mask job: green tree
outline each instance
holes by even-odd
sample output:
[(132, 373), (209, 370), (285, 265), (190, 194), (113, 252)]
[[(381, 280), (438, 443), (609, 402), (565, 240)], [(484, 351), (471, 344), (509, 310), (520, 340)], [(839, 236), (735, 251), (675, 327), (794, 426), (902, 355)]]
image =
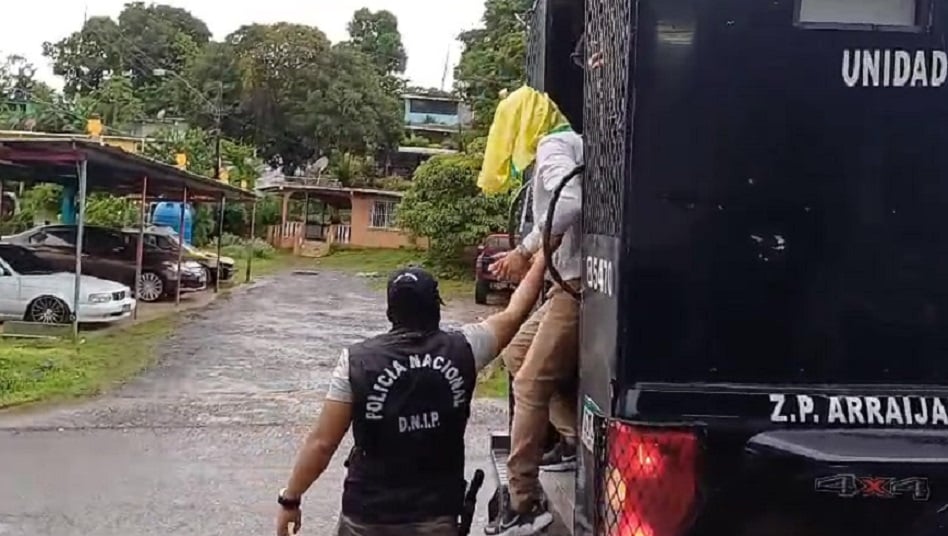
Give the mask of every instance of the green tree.
[(101, 193), (93, 193), (88, 196), (85, 211), (87, 224), (98, 225), (116, 228), (121, 228), (138, 224), (140, 215), (138, 207), (129, 199)]
[[(306, 107), (309, 96), (329, 86), (332, 77), (329, 39), (319, 29), (299, 24), (281, 23), (272, 25), (254, 25), (242, 27), (226, 38), (233, 55), (231, 61), (240, 74), (238, 91), (229, 90), (230, 94), (237, 97), (236, 109), (232, 110), (225, 131), (233, 137), (251, 142), (258, 147), (261, 155), (270, 165), (282, 167), (288, 174), (302, 166), (316, 155), (320, 143), (319, 134), (312, 129), (312, 115)], [(202, 76), (202, 84), (206, 84), (208, 77)]]
[(35, 67), (22, 57), (13, 55), (6, 58), (0, 65), (0, 128), (46, 131), (53, 132), (83, 130), (85, 125), (85, 116), (80, 116), (84, 109), (80, 103), (69, 101), (46, 84), (35, 79)]
[(98, 115), (106, 126), (112, 126), (120, 129), (125, 125), (142, 119), (145, 114), (145, 105), (137, 96), (130, 79), (123, 76), (113, 76), (104, 81), (85, 99), (86, 107), (85, 112)]
[(358, 50), (368, 57), (381, 75), (391, 75), (404, 72), (407, 64), (407, 57), (398, 27), (397, 17), (386, 9), (373, 12), (365, 7), (355, 12), (347, 27), (350, 38), (350, 43)]
[(401, 130), (399, 102), (395, 96), (385, 90), (383, 80), (370, 59), (350, 44), (333, 46), (318, 28), (285, 23), (272, 25), (253, 25), (240, 28), (220, 44), (211, 44), (194, 63), (191, 71), (192, 85), (204, 92), (191, 103), (195, 123), (207, 128), (213, 127), (214, 117), (207, 113), (207, 100), (217, 97), (217, 91), (221, 91), (224, 111), (222, 127), (227, 136), (254, 145), (265, 162), (291, 174), (322, 154), (349, 153), (362, 156), (378, 148), (396, 146)]
[(242, 108), (244, 84), (237, 47), (229, 41), (209, 43), (191, 63), (186, 74), (190, 86), (185, 88), (177, 102), (181, 103), (184, 114), (194, 125), (209, 129), (216, 128), (218, 104), (223, 107), (223, 131), (231, 136), (252, 139), (254, 131), (252, 116)]
[(474, 113), (475, 128), (486, 130), (493, 118), (500, 91), (504, 89), (514, 89), (525, 81), (526, 26), (521, 22), (533, 4), (533, 0), (486, 0), (482, 28), (461, 33), (459, 39), (465, 47), (455, 71), (456, 89)]
[(58, 215), (60, 208), (60, 200), (63, 189), (58, 185), (45, 183), (36, 185), (25, 190), (20, 200), (20, 211), (11, 219), (15, 226), (21, 229), (31, 227), (34, 223), (34, 217), (43, 214)]
[[(183, 132), (167, 130), (158, 133), (145, 145), (144, 155), (170, 165), (176, 165), (176, 155), (183, 152), (187, 157), (187, 170), (205, 176), (213, 176), (215, 168), (216, 140), (214, 134), (196, 127)], [(245, 182), (248, 188), (252, 188), (262, 166), (262, 162), (257, 158), (253, 147), (226, 138), (221, 140), (221, 154), (222, 166), (227, 172), (229, 183), (238, 186)]]
[(481, 163), (479, 158), (464, 154), (434, 157), (423, 164), (415, 171), (411, 187), (407, 191), (399, 207), (398, 215), (401, 225), (417, 236), (427, 237), (430, 241), (429, 260), (443, 271), (450, 272), (460, 268), (458, 264), (466, 247), (475, 245), (489, 233), (502, 231), (505, 227), (509, 195), (486, 196), (480, 192), (476, 182)]
[(339, 152), (363, 155), (380, 148), (390, 149), (398, 145), (403, 128), (400, 102), (398, 98), (384, 89), (381, 82), (383, 77), (373, 70), (371, 62), (365, 55), (346, 46), (336, 46), (331, 50), (330, 69), (333, 75), (326, 88), (310, 92), (306, 106), (309, 115), (309, 128), (316, 133), (325, 152)]
[(187, 169), (194, 173), (209, 176), (213, 173), (214, 165), (214, 150), (213, 141), (209, 133), (201, 129), (193, 128), (183, 132), (167, 130), (158, 133), (144, 145), (144, 155), (170, 165), (176, 165), (176, 155), (182, 153), (187, 156)]
[(21, 56), (15, 55), (8, 55), (0, 66), (0, 94), (6, 100), (20, 100), (28, 96), (38, 82), (34, 78), (36, 69), (34, 65)]
[(43, 44), (44, 55), (53, 61), (53, 73), (64, 78), (64, 93), (68, 96), (87, 95), (99, 87), (104, 78), (114, 73), (121, 73), (123, 66), (119, 44), (122, 38), (118, 24), (109, 17), (92, 17), (86, 21), (81, 29), (57, 42), (47, 42)]
[(95, 17), (88, 19), (82, 28), (61, 40), (44, 44), (44, 54), (53, 61), (54, 72), (65, 79), (64, 91), (67, 97), (88, 96), (101, 88), (105, 82), (118, 76), (126, 77), (142, 102), (143, 110), (149, 116), (161, 111), (176, 112), (187, 86), (183, 75), (212, 36), (205, 23), (182, 9), (160, 4), (145, 4), (141, 2), (127, 3), (116, 21), (106, 17)]

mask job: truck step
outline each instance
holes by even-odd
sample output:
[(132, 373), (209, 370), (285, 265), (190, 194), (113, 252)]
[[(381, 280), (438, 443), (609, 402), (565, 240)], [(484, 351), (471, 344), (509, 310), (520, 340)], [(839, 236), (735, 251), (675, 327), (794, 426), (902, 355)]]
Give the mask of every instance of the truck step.
[(571, 534), (574, 526), (575, 478), (575, 472), (552, 472), (540, 471), (540, 481), (548, 503), (550, 511), (561, 521), (563, 526), (570, 528), (570, 532), (564, 534)]
[(506, 433), (491, 433), (490, 448), (491, 466), (493, 469), (493, 475), (498, 487), (506, 487), (509, 481), (507, 471), (507, 461), (510, 451), (510, 436)]
[[(573, 472), (561, 473), (549, 473), (541, 472), (541, 481), (549, 507), (555, 518), (554, 524), (544, 533), (548, 536), (568, 536), (572, 534), (573, 521), (574, 481), (575, 477)], [(510, 452), (510, 436), (506, 433), (492, 433), (490, 444), (491, 459), (494, 479), (499, 488), (508, 486), (507, 460)], [(500, 498), (495, 495), (489, 508), (489, 515), (492, 520), (499, 505)]]

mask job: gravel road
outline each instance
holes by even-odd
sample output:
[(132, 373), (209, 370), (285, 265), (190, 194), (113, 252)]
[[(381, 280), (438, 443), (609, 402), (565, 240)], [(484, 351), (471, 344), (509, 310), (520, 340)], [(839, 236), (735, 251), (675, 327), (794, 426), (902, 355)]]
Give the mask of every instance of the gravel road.
[[(358, 277), (328, 272), (313, 275), (283, 274), (238, 291), (191, 315), (163, 347), (157, 365), (106, 396), (66, 407), (0, 415), (0, 535), (82, 536), (255, 535), (272, 534), (276, 492), (285, 481), (301, 437), (317, 416), (332, 366), (342, 347), (386, 328), (383, 297)], [(342, 455), (351, 444), (347, 440), (331, 466), (309, 493), (304, 504), (304, 534), (328, 535), (337, 519), (343, 474)], [(468, 433), (469, 472), (487, 465), (487, 432), (505, 426), (505, 402), (480, 399), (475, 405)], [(463, 305), (448, 308), (446, 325), (457, 324), (489, 313), (489, 309)], [(483, 489), (474, 534), (482, 534), (488, 489)]]

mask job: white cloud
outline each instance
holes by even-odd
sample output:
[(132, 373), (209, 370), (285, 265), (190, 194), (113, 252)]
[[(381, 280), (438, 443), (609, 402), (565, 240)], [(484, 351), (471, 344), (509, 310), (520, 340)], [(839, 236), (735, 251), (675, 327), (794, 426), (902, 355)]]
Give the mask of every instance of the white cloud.
[[(477, 26), (483, 10), (483, 0), (318, 0), (311, 2), (295, 0), (166, 0), (160, 2), (189, 10), (192, 14), (206, 22), (216, 39), (220, 39), (245, 24), (255, 23), (293, 22), (319, 27), (334, 42), (347, 39), (346, 26), (354, 11), (364, 6), (372, 10), (387, 9), (398, 17), (400, 30), (409, 58), (406, 74), (412, 83), (421, 86), (440, 87), (446, 58), (450, 57), (446, 87), (450, 88), (453, 80), (451, 74), (462, 49), (455, 38), (460, 32)], [(59, 40), (81, 27), (85, 14), (91, 17), (101, 15), (116, 17), (127, 0), (31, 0), (24, 2), (4, 2), (4, 14), (0, 23), (0, 55), (15, 54), (25, 56), (38, 67), (38, 78), (61, 88), (62, 82), (53, 76), (48, 60), (42, 56), (42, 42)]]

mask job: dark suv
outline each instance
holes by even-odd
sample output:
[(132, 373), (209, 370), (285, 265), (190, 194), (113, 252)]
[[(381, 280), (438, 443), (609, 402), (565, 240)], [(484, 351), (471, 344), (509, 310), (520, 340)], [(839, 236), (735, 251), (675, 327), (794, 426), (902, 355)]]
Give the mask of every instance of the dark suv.
[[(105, 279), (120, 282), (130, 287), (134, 286), (136, 273), (137, 240), (119, 231), (105, 227), (84, 226), (82, 273)], [(206, 289), (207, 282), (205, 271), (201, 265), (192, 261), (183, 262), (179, 274), (177, 254), (150, 248), (143, 248), (142, 272), (138, 287), (139, 298), (146, 302), (153, 302), (175, 295), (179, 284), (183, 293)], [(75, 271), (75, 245), (77, 241), (77, 227), (69, 225), (49, 225), (35, 228), (25, 232), (3, 238), (2, 242), (18, 244), (29, 248), (60, 270), (71, 272)]]
[(516, 285), (496, 278), (489, 272), (488, 267), (493, 261), (493, 257), (498, 254), (509, 250), (509, 237), (505, 234), (494, 234), (488, 236), (478, 247), (478, 253), (475, 263), (475, 302), (482, 305), (487, 303), (488, 297), (491, 292), (507, 292), (512, 290)]

